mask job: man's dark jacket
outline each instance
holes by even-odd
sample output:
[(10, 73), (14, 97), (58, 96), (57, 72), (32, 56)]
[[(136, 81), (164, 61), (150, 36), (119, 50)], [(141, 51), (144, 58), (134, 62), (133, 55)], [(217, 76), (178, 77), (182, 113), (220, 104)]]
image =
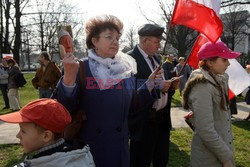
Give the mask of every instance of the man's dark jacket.
[[(154, 114), (156, 113), (155, 109), (152, 109), (152, 105), (151, 107), (140, 112), (136, 112), (132, 110), (130, 111), (129, 116), (128, 123), (129, 125), (130, 139), (139, 141), (140, 140), (141, 140), (142, 135), (147, 129), (148, 124), (152, 121), (157, 121), (159, 120), (154, 120)], [(130, 55), (136, 60), (137, 64), (137, 74), (135, 75), (137, 82), (136, 82), (138, 87), (139, 86), (143, 84), (148, 78), (152, 72), (146, 61), (143, 56), (140, 52), (137, 46), (132, 50), (126, 53)], [(170, 93), (168, 96), (168, 102), (166, 106), (162, 109), (162, 115), (163, 119), (158, 123), (161, 124), (161, 127), (167, 130), (171, 129), (170, 108), (169, 101), (171, 104)], [(155, 60), (160, 64), (160, 60), (161, 60), (160, 56), (155, 56)], [(153, 89), (154, 92), (157, 92), (158, 96), (159, 99), (160, 97), (160, 90), (158, 89)], [(164, 72), (165, 78), (166, 76)]]

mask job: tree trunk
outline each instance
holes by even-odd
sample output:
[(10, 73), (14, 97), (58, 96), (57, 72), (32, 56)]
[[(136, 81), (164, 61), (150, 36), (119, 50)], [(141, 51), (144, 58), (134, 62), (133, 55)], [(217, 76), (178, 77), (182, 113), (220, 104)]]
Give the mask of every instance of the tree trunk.
[(0, 58), (2, 58), (2, 54), (3, 44), (3, 9), (2, 11), (3, 7), (2, 8), (3, 5), (2, 0), (0, 0)]
[(4, 43), (2, 53), (10, 53), (10, 49), (11, 49), (9, 42), (9, 27), (10, 11), (10, 5), (11, 5), (9, 1), (10, 0), (6, 0), (6, 2), (4, 3), (6, 3), (5, 18), (5, 32)]
[(46, 49), (44, 45), (44, 34), (43, 23), (42, 12), (39, 17), (40, 17), (40, 29), (41, 43), (41, 49), (42, 51), (46, 51)]
[(15, 2), (16, 16), (15, 34), (14, 50), (14, 58), (19, 65), (20, 50), (21, 42), (21, 26), (20, 21), (21, 17), (20, 6), (20, 0), (16, 0)]

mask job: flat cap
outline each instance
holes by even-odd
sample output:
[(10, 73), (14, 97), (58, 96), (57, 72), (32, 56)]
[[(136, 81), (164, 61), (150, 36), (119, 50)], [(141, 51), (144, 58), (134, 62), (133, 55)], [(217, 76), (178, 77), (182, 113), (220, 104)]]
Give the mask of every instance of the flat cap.
[(164, 31), (164, 28), (156, 24), (145, 24), (139, 28), (138, 33), (139, 36), (151, 36), (158, 37), (162, 39), (163, 39), (162, 35)]

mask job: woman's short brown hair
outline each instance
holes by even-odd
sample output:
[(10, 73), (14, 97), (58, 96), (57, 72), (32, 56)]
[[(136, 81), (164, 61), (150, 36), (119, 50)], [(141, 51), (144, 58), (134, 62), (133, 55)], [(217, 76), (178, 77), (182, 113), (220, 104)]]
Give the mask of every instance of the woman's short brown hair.
[(92, 40), (93, 37), (98, 37), (99, 34), (108, 29), (111, 30), (115, 30), (120, 34), (122, 33), (123, 25), (123, 23), (116, 17), (112, 15), (104, 15), (102, 16), (98, 16), (91, 19), (87, 22), (85, 32), (86, 30), (86, 44), (88, 48), (89, 49), (94, 48), (94, 46), (91, 40)]

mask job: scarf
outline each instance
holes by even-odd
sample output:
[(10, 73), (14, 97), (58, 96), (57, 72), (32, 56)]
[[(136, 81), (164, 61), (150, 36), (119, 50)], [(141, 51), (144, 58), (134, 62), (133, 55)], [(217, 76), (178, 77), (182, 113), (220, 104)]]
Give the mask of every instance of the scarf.
[(101, 91), (102, 90), (109, 89), (109, 88), (118, 83), (122, 80), (128, 78), (129, 78), (137, 73), (137, 66), (135, 60), (130, 56), (119, 51), (115, 56), (114, 58), (103, 58), (97, 55), (95, 51), (91, 49), (88, 53), (90, 70), (98, 85)]

